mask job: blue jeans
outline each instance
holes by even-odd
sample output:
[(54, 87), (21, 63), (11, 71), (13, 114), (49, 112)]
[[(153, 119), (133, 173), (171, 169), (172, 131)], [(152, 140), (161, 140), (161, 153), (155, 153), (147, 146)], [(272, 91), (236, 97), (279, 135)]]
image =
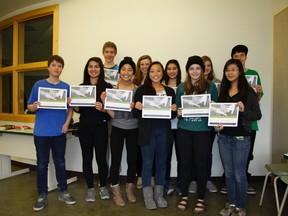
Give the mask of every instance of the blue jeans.
[(246, 167), (247, 159), (249, 154), (250, 144), (250, 136), (227, 136), (219, 134), (218, 139), (219, 149), (221, 158), (225, 173), (225, 178), (227, 190), (228, 200), (229, 204), (235, 204), (237, 208), (241, 208), (246, 209), (246, 192), (247, 188)]
[(66, 134), (59, 136), (46, 137), (38, 136), (34, 136), (34, 141), (36, 149), (37, 159), (37, 188), (39, 194), (48, 194), (47, 178), (49, 158), (50, 152), (50, 148), (52, 151), (52, 156), (56, 172), (56, 176), (58, 184), (58, 188), (60, 192), (66, 191), (67, 189), (66, 169), (65, 164), (65, 160), (66, 138)]
[(154, 128), (151, 132), (151, 134), (150, 143), (146, 145), (141, 145), (141, 149), (143, 161), (142, 176), (143, 187), (151, 186), (151, 182), (152, 172), (154, 158), (155, 156), (155, 184), (164, 186), (165, 181), (166, 169), (167, 148), (168, 138), (168, 132), (167, 128)]

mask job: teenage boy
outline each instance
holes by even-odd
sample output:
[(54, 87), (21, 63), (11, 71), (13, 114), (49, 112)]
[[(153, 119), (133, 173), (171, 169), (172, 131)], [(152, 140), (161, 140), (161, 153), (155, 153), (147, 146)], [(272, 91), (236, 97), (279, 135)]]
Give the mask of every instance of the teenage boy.
[(119, 71), (119, 66), (116, 64), (115, 64), (114, 60), (117, 53), (117, 48), (116, 44), (110, 41), (105, 42), (102, 49), (102, 53), (104, 57), (104, 65), (105, 81), (111, 84), (115, 87), (117, 84), (119, 76), (118, 69)]
[(64, 65), (64, 60), (59, 55), (52, 55), (48, 61), (49, 78), (36, 82), (32, 89), (30, 97), (28, 101), (28, 110), (32, 112), (36, 112), (36, 116), (34, 130), (34, 143), (36, 148), (37, 162), (37, 188), (39, 196), (34, 206), (33, 207), (34, 211), (39, 211), (43, 209), (48, 202), (47, 172), (48, 168), (50, 148), (52, 151), (52, 155), (56, 172), (56, 176), (58, 184), (59, 200), (63, 201), (67, 204), (75, 204), (76, 200), (68, 193), (67, 188), (65, 161), (66, 133), (67, 133), (69, 124), (73, 113), (73, 109), (69, 107), (68, 110), (64, 109), (57, 109), (39, 108), (40, 103), (38, 100), (38, 95), (39, 87), (43, 87), (45, 88), (67, 90), (67, 95), (69, 95), (69, 85), (59, 79)]
[[(245, 74), (245, 76), (251, 76), (249, 75), (257, 76), (257, 85), (252, 86), (255, 90), (258, 96), (259, 102), (263, 95), (264, 95), (263, 90), (261, 84), (261, 80), (259, 75), (257, 71), (250, 69), (246, 68), (245, 64), (247, 59), (248, 49), (248, 47), (244, 45), (237, 45), (232, 49), (231, 54), (231, 58), (240, 60), (243, 66)], [(255, 140), (256, 138), (256, 131), (258, 131), (259, 130), (257, 121), (252, 121), (252, 131), (250, 135), (250, 140), (251, 142), (249, 154), (247, 162), (246, 171), (247, 181), (248, 183), (247, 194), (253, 195), (257, 193), (256, 192), (255, 189), (250, 186), (249, 185), (249, 184), (251, 173), (248, 172), (250, 162), (254, 157), (253, 153)], [(223, 194), (227, 194), (226, 187), (223, 187), (220, 192)]]

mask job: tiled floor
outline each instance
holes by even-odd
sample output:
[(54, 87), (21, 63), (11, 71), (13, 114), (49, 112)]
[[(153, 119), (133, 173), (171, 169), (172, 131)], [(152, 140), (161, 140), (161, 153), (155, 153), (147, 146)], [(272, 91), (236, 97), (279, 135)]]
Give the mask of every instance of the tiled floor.
[[(80, 176), (78, 177), (78, 181), (69, 185), (69, 191), (77, 200), (77, 204), (70, 206), (58, 200), (57, 191), (53, 191), (49, 193), (49, 201), (45, 209), (40, 212), (34, 212), (32, 208), (37, 197), (36, 188), (36, 172), (32, 170), (29, 173), (6, 179), (0, 181), (0, 215), (3, 216), (13, 215), (17, 216), (26, 215), (67, 215), (71, 216), (75, 215), (112, 216), (138, 216), (147, 215), (152, 216), (156, 215), (159, 216), (194, 215), (193, 210), (195, 203), (196, 195), (190, 195), (188, 209), (183, 212), (178, 210), (176, 207), (179, 196), (175, 193), (167, 198), (169, 206), (165, 209), (149, 210), (145, 209), (141, 190), (136, 189), (137, 197), (137, 203), (132, 204), (127, 202), (125, 207), (119, 207), (114, 204), (113, 199), (107, 200), (101, 200), (97, 193), (96, 203), (87, 203), (85, 200), (86, 190), (86, 185), (84, 179)], [(248, 216), (277, 216), (273, 187), (269, 184), (264, 198), (263, 206), (259, 208), (260, 195), (264, 178), (257, 178), (251, 184), (257, 191), (257, 195), (248, 195), (247, 202)], [(206, 196), (207, 210), (202, 216), (217, 216), (219, 211), (224, 205), (226, 201), (226, 196), (219, 193), (210, 193), (207, 191)], [(219, 189), (221, 185), (221, 178), (212, 178)], [(288, 216), (287, 206), (287, 202), (282, 215)], [(285, 188), (282, 184), (280, 193), (281, 199)], [(122, 192), (124, 195), (124, 184), (122, 184)], [(96, 190), (98, 194), (98, 188), (95, 182)]]

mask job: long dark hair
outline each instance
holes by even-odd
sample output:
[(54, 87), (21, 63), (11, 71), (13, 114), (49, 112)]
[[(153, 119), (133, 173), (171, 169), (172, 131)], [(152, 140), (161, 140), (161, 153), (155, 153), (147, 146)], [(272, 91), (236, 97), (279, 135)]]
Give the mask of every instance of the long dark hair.
[(238, 92), (236, 100), (238, 101), (242, 101), (244, 104), (246, 101), (247, 97), (250, 86), (246, 79), (244, 71), (243, 66), (240, 60), (236, 59), (229, 59), (225, 64), (223, 71), (223, 77), (221, 82), (219, 98), (219, 101), (225, 102), (227, 97), (229, 96), (229, 90), (231, 87), (231, 83), (227, 78), (225, 72), (230, 65), (235, 64), (239, 70), (238, 85)]
[(107, 83), (104, 79), (104, 66), (102, 60), (98, 57), (91, 57), (87, 62), (84, 69), (83, 76), (83, 81), (82, 85), (91, 85), (90, 80), (90, 76), (88, 72), (88, 67), (90, 62), (93, 61), (99, 64), (100, 70), (100, 72), (96, 86), (96, 97), (97, 101), (100, 101), (100, 96), (102, 92), (106, 90)]
[(160, 82), (161, 83), (162, 83), (164, 75), (164, 68), (162, 64), (158, 61), (155, 61), (151, 63), (148, 68), (147, 75), (144, 82), (143, 86), (144, 88), (144, 94), (149, 95), (156, 95), (156, 91), (152, 84), (152, 80), (151, 80), (149, 75), (150, 73), (150, 71), (153, 65), (160, 65), (160, 68), (161, 66), (163, 72), (163, 76)]
[(173, 59), (169, 60), (166, 64), (163, 77), (165, 84), (168, 85), (169, 79), (170, 79), (167, 72), (167, 67), (168, 69), (169, 64), (175, 64), (177, 68), (178, 72), (177, 76), (176, 79), (177, 77), (176, 85), (178, 86), (181, 82), (181, 69), (179, 63), (176, 59)]

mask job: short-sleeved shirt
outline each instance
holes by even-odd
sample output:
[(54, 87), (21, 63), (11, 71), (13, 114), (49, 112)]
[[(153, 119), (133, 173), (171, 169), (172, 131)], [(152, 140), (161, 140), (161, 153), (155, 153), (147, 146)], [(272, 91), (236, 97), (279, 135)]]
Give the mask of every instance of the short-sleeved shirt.
[[(34, 135), (37, 136), (58, 136), (62, 135), (62, 128), (67, 118), (67, 110), (65, 109), (51, 109), (41, 108), (36, 111), (36, 116), (34, 130)], [(38, 101), (38, 95), (39, 87), (51, 88), (60, 89), (66, 89), (67, 91), (67, 95), (70, 95), (69, 90), (70, 92), (70, 88), (68, 84), (62, 81), (61, 80), (58, 84), (54, 84), (50, 83), (45, 79), (38, 81), (34, 84), (28, 102), (28, 104), (32, 104), (36, 101)]]

